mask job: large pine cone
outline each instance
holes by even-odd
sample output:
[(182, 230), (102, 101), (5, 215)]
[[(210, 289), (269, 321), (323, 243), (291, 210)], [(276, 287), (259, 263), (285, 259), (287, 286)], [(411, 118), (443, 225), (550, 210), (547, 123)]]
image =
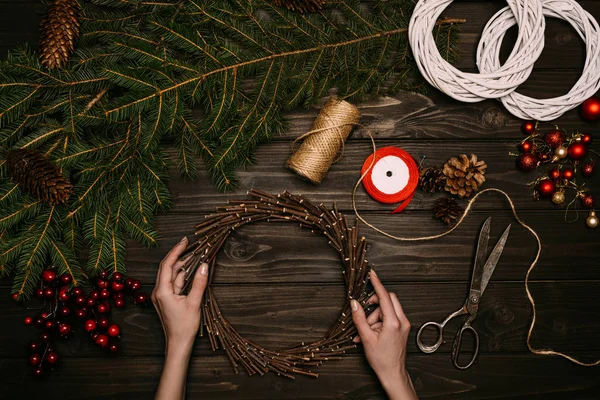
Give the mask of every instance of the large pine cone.
[(274, 4), (279, 7), (285, 7), (290, 10), (294, 10), (303, 13), (314, 13), (320, 10), (324, 4), (325, 4), (326, 0), (273, 0)]
[(15, 149), (8, 152), (6, 161), (11, 176), (14, 182), (17, 183), (31, 195), (51, 205), (58, 205), (66, 202), (73, 190), (73, 186), (62, 174), (60, 169), (52, 163), (40, 152), (27, 149)]
[(75, 44), (79, 38), (80, 32), (80, 18), (82, 13), (80, 3), (76, 0), (53, 0), (49, 3), (47, 12), (42, 19), (40, 26), (41, 35), (39, 45), (40, 61), (44, 67), (51, 69), (64, 67), (75, 50)]
[(488, 166), (484, 161), (478, 160), (476, 155), (472, 154), (470, 158), (465, 154), (463, 154), (458, 157), (454, 157), (448, 160), (444, 166), (443, 173), (446, 177), (446, 181), (445, 190), (459, 197), (469, 197), (480, 188), (485, 181), (485, 172)]

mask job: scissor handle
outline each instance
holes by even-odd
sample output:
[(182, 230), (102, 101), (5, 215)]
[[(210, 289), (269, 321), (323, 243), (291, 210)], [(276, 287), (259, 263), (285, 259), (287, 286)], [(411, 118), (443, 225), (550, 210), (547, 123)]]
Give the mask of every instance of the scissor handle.
[[(470, 324), (469, 319), (457, 332), (455, 339), (452, 346), (451, 355), (452, 361), (455, 367), (461, 370), (467, 369), (473, 365), (478, 355), (479, 349), (479, 337), (477, 332)], [(473, 334), (475, 342), (475, 346), (472, 355), (471, 359), (468, 364), (464, 365), (459, 365), (458, 360), (462, 343), (463, 335), (464, 331), (469, 331)]]
[[(417, 344), (420, 350), (425, 353), (429, 354), (435, 352), (440, 346), (443, 342), (443, 329), (445, 325), (443, 322), (442, 324), (435, 322), (431, 321), (426, 323), (422, 325), (417, 334)], [(437, 332), (437, 338), (436, 342), (432, 345), (428, 345), (423, 343), (421, 339), (421, 336), (424, 330), (427, 326), (433, 326)]]

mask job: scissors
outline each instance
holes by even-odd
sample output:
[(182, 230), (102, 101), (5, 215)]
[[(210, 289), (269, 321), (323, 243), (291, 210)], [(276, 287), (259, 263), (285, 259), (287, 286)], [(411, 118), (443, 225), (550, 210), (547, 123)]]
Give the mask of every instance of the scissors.
[[(479, 349), (479, 337), (477, 332), (471, 325), (476, 317), (481, 297), (484, 292), (503, 251), (510, 229), (511, 225), (509, 224), (493, 249), (487, 261), (485, 260), (490, 233), (491, 216), (484, 223), (479, 236), (472, 278), (468, 297), (462, 307), (448, 316), (440, 323), (431, 321), (424, 324), (419, 330), (417, 334), (417, 344), (420, 350), (426, 353), (432, 353), (436, 351), (443, 342), (443, 331), (446, 324), (453, 318), (463, 315), (468, 315), (462, 326), (457, 332), (452, 346), (451, 357), (454, 366), (459, 369), (464, 370), (470, 367), (475, 361), (477, 357)], [(467, 365), (459, 365), (458, 360), (464, 331), (469, 331), (473, 334), (475, 341), (475, 346), (471, 360)], [(423, 344), (421, 337), (424, 329), (429, 326), (433, 326), (436, 330), (438, 334), (437, 341), (432, 345)]]

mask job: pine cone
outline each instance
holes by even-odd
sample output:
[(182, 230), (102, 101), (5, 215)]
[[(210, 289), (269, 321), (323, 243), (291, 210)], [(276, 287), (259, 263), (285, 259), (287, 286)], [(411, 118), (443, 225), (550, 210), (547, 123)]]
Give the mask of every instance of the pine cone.
[(62, 174), (60, 169), (52, 163), (40, 152), (26, 149), (15, 149), (8, 152), (6, 161), (11, 176), (14, 182), (17, 183), (33, 196), (52, 205), (64, 203), (68, 200), (73, 189), (72, 185)]
[(448, 197), (444, 197), (437, 200), (435, 203), (433, 208), (434, 218), (441, 220), (446, 225), (454, 224), (457, 219), (462, 215), (463, 210), (461, 206), (453, 199)]
[(326, 0), (273, 0), (274, 4), (279, 7), (285, 7), (290, 10), (294, 10), (303, 13), (314, 13), (320, 10), (324, 4), (325, 4)]
[(426, 193), (433, 193), (442, 191), (444, 189), (446, 182), (446, 178), (441, 169), (435, 166), (422, 169), (420, 172), (419, 185), (422, 190)]
[(443, 169), (443, 173), (446, 177), (445, 190), (461, 198), (465, 197), (469, 197), (480, 188), (485, 181), (485, 172), (487, 168), (487, 164), (483, 161), (478, 160), (476, 155), (472, 154), (470, 158), (467, 155), (463, 154), (458, 157), (453, 157), (446, 162)]
[(64, 67), (75, 49), (75, 44), (79, 38), (80, 32), (80, 18), (82, 13), (80, 5), (77, 0), (51, 0), (48, 6), (47, 12), (42, 19), (40, 26), (41, 35), (39, 45), (40, 61), (44, 67), (51, 69)]

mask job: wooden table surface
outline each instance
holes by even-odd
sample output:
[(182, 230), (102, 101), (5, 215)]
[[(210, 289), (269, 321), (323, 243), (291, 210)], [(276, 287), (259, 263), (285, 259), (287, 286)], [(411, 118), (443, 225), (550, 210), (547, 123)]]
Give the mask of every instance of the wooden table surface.
[[(420, 397), (436, 399), (600, 399), (600, 368), (579, 367), (561, 358), (536, 356), (528, 352), (525, 341), (532, 311), (525, 295), (524, 275), (535, 253), (535, 240), (513, 220), (506, 201), (497, 194), (486, 195), (466, 222), (449, 236), (431, 242), (399, 243), (380, 236), (363, 226), (362, 233), (370, 240), (369, 257), (387, 287), (397, 293), (413, 326), (408, 347), (408, 367)], [(564, 210), (546, 201), (534, 202), (526, 185), (537, 173), (519, 173), (509, 153), (521, 137), (519, 121), (507, 113), (496, 100), (464, 105), (432, 90), (428, 96), (405, 93), (360, 104), (362, 123), (375, 133), (378, 146), (398, 145), (432, 166), (460, 153), (475, 153), (489, 164), (485, 187), (499, 187), (513, 196), (522, 218), (538, 232), (544, 245), (540, 263), (532, 275), (531, 289), (538, 305), (539, 320), (531, 343), (536, 347), (549, 347), (589, 361), (599, 358), (600, 293), (600, 230), (586, 229), (584, 212), (576, 223), (565, 223)], [(223, 310), (240, 332), (271, 349), (321, 337), (339, 313), (344, 291), (339, 259), (324, 239), (291, 225), (258, 223), (239, 230), (228, 242), (218, 260), (215, 289)], [(9, 302), (9, 280), (0, 281), (0, 399), (65, 399), (152, 398), (163, 363), (164, 340), (160, 323), (152, 307), (131, 307), (113, 314), (123, 331), (122, 352), (117, 358), (99, 352), (82, 333), (58, 347), (64, 358), (59, 369), (40, 383), (33, 380), (26, 362), (26, 344), (34, 334), (21, 323), (28, 311)], [(240, 173), (240, 189), (228, 194), (218, 193), (203, 173), (197, 182), (182, 181), (173, 171), (170, 184), (175, 203), (171, 212), (158, 218), (158, 228), (163, 238), (160, 247), (149, 250), (129, 241), (128, 271), (151, 290), (160, 258), (183, 236), (192, 234), (194, 224), (228, 199), (241, 199), (250, 187), (272, 192), (288, 190), (327, 204), (337, 202), (339, 208), (351, 216), (350, 193), (371, 147), (364, 130), (358, 129), (347, 144), (343, 160), (333, 167), (319, 187), (306, 183), (284, 168), (292, 139), (309, 129), (318, 109), (293, 112), (290, 132), (259, 148), (256, 165)], [(206, 338), (196, 341), (187, 385), (189, 399), (245, 398), (360, 399), (386, 398), (360, 350), (319, 368), (320, 378), (300, 377), (293, 381), (270, 374), (261, 378), (234, 374), (223, 352), (212, 353)], [(475, 242), (482, 221), (492, 215), (492, 242), (510, 222), (514, 223), (504, 254), (484, 295), (475, 327), (482, 338), (479, 362), (467, 371), (458, 371), (451, 365), (448, 343), (432, 356), (421, 353), (415, 345), (415, 330), (425, 321), (440, 320), (463, 303), (469, 285)], [(546, 48), (521, 92), (538, 97), (550, 97), (565, 93), (578, 78), (584, 62), (584, 46), (574, 30), (564, 21), (548, 20), (546, 34)], [(418, 236), (440, 233), (445, 227), (431, 219), (431, 207), (436, 197), (419, 193), (401, 215), (388, 214), (392, 207), (373, 202), (361, 188), (358, 194), (358, 206), (369, 220), (397, 235)], [(38, 1), (0, 0), (0, 55), (19, 42), (37, 42)], [(460, 69), (474, 69), (474, 52), (481, 31), (488, 18), (506, 3), (499, 1), (464, 1), (453, 4), (446, 15), (468, 19), (460, 36)], [(561, 127), (589, 132), (600, 142), (600, 124), (583, 123), (575, 109), (556, 121)], [(600, 1), (586, 0), (580, 3), (600, 20)], [(598, 176), (590, 184), (600, 192)]]

